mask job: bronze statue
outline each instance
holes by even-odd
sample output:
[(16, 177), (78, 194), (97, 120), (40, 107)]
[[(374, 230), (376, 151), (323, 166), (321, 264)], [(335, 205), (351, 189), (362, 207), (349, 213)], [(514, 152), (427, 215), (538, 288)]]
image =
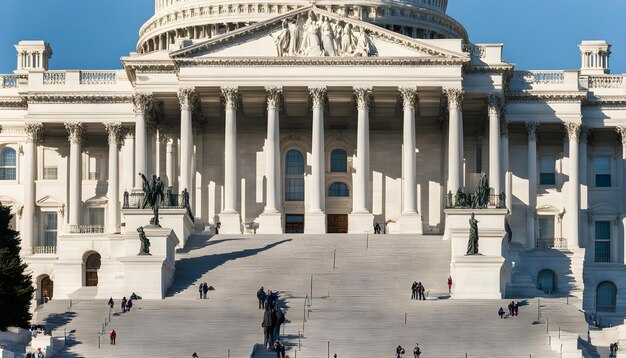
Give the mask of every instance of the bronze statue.
[(144, 195), (141, 207), (141, 209), (145, 209), (149, 205), (153, 210), (153, 217), (150, 221), (150, 225), (158, 226), (160, 227), (159, 223), (158, 214), (159, 208), (164, 198), (164, 185), (160, 178), (155, 175), (157, 174), (152, 174), (151, 181), (148, 181), (144, 174), (140, 173), (138, 174), (142, 177), (143, 183), (142, 187)]
[(507, 214), (506, 214), (504, 223), (505, 231), (507, 233), (507, 237), (509, 244), (512, 240), (513, 236), (512, 230), (510, 224), (510, 220), (511, 214), (509, 210), (507, 210)]
[(140, 227), (136, 229), (139, 234), (139, 238), (141, 242), (141, 246), (140, 251), (138, 255), (151, 255), (150, 253), (150, 249), (149, 249), (151, 245), (149, 240), (145, 234), (143, 227)]
[(466, 196), (461, 189), (462, 188), (458, 188), (458, 189), (455, 196), (455, 202), (454, 207), (459, 208), (464, 207), (465, 205), (465, 200)]
[(473, 212), (469, 221), (470, 228), (468, 244), (467, 251), (466, 255), (479, 255), (478, 244), (479, 239), (478, 232), (478, 228), (477, 224), (478, 222), (475, 217)]
[(446, 205), (447, 208), (451, 208), (454, 207), (453, 200), (453, 195), (451, 191), (450, 190), (447, 194), (447, 198)]
[(479, 183), (474, 194), (472, 204), (472, 208), (487, 208), (489, 200), (490, 191), (488, 179), (487, 175), (483, 173), (481, 176)]

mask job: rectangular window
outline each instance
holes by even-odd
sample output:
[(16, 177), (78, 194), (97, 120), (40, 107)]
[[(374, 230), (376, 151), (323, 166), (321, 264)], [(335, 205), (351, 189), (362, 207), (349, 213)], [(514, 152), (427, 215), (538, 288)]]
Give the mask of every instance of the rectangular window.
[(58, 168), (56, 167), (44, 167), (43, 172), (43, 179), (46, 180), (57, 180), (58, 178)]
[(611, 258), (610, 253), (611, 225), (610, 221), (595, 221), (595, 262), (610, 262)]
[(554, 156), (541, 156), (540, 161), (540, 185), (555, 185), (555, 176), (556, 160)]
[(54, 149), (44, 148), (43, 155), (43, 180), (58, 180), (58, 171), (59, 155)]
[(89, 211), (89, 225), (104, 225), (104, 208), (89, 208), (88, 213)]
[(58, 222), (58, 218), (57, 213), (44, 213), (44, 227), (43, 234), (44, 234), (42, 246), (56, 246), (57, 236), (57, 232), (58, 228), (57, 226)]
[(595, 179), (596, 187), (611, 187), (611, 161), (609, 156), (597, 156), (595, 159)]
[(541, 216), (543, 217), (539, 217), (539, 238), (544, 239), (553, 239), (554, 237), (554, 216)]
[(304, 178), (285, 178), (285, 201), (304, 201)]

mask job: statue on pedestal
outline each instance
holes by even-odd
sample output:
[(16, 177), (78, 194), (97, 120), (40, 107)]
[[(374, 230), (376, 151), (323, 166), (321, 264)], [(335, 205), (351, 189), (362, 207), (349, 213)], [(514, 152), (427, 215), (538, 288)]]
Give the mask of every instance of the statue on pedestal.
[(157, 177), (156, 174), (152, 174), (151, 181), (148, 181), (144, 174), (140, 173), (138, 174), (142, 177), (143, 183), (142, 187), (144, 195), (142, 204), (140, 208), (145, 210), (146, 206), (150, 206), (153, 210), (153, 217), (150, 221), (150, 224), (156, 226), (160, 227), (159, 223), (158, 214), (159, 208), (164, 198), (164, 185), (160, 177)]
[(451, 191), (449, 191), (447, 195), (447, 199), (446, 206), (447, 208), (451, 208), (454, 207), (453, 199), (453, 195)]
[(475, 192), (472, 204), (472, 208), (487, 208), (489, 200), (490, 190), (487, 175), (483, 173), (481, 176), (480, 180)]
[(143, 229), (143, 227), (140, 227), (136, 229), (139, 234), (139, 238), (141, 242), (141, 246), (138, 255), (151, 255), (149, 249), (151, 245), (149, 240), (146, 235)]
[(470, 227), (468, 244), (467, 251), (466, 255), (479, 255), (478, 244), (479, 239), (478, 232), (478, 228), (477, 224), (478, 222), (475, 218), (474, 212), (472, 213), (469, 222)]

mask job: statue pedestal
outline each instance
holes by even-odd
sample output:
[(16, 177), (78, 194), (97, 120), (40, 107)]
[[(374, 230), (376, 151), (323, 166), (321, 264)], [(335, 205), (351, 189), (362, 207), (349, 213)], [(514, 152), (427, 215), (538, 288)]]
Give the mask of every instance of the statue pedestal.
[(259, 226), (257, 230), (258, 234), (283, 234), (282, 215), (280, 212), (268, 213), (263, 212), (258, 219)]
[(123, 249), (125, 255), (118, 260), (124, 265), (125, 279), (124, 288), (128, 295), (133, 292), (145, 299), (162, 299), (173, 282), (175, 269), (175, 249), (179, 242), (174, 231), (168, 228), (162, 228), (147, 226), (143, 228), (146, 236), (150, 241), (150, 255), (139, 255), (141, 244), (139, 237), (139, 233), (127, 231), (124, 235), (124, 242)]
[(219, 231), (220, 234), (242, 234), (242, 225), (241, 218), (239, 213), (235, 211), (231, 212), (223, 212), (219, 214), (219, 220), (221, 224)]
[[(194, 230), (195, 226), (185, 208), (174, 208), (170, 209), (159, 209), (159, 217), (160, 225), (164, 228), (171, 228), (180, 242), (178, 247), (184, 247), (188, 238)], [(126, 232), (135, 233), (135, 235), (137, 227), (149, 225), (150, 221), (153, 217), (153, 213), (152, 209), (123, 209), (122, 214), (126, 224), (125, 223)]]
[[(499, 299), (504, 297), (506, 284), (510, 280), (511, 272), (511, 265), (508, 259), (509, 245), (504, 227), (505, 217), (507, 213), (507, 209), (446, 209), (446, 231), (449, 235), (452, 247), (451, 264), (451, 274), (453, 281), (453, 298), (460, 299)], [(473, 212), (478, 223), (478, 241), (479, 255), (466, 255), (469, 238), (470, 226), (468, 222)]]

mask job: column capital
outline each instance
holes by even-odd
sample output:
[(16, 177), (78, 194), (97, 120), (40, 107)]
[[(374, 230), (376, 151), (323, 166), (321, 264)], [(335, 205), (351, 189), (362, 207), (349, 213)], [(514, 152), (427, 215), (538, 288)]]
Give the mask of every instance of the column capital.
[(86, 136), (84, 125), (82, 122), (65, 122), (64, 125), (68, 133), (68, 138), (71, 144), (75, 144), (82, 145), (85, 139), (85, 134)]
[(42, 122), (31, 122), (25, 123), (24, 130), (27, 134), (26, 143), (34, 143), (37, 145), (41, 144), (42, 140), (43, 130), (44, 126)]
[(134, 109), (135, 114), (145, 114), (149, 112), (152, 108), (153, 104), (153, 95), (150, 93), (135, 93), (132, 98)]
[(615, 128), (620, 137), (621, 142), (623, 147), (626, 148), (626, 126), (618, 126)]
[(110, 144), (114, 144), (118, 146), (119, 146), (122, 140), (123, 134), (123, 128), (121, 122), (113, 122), (111, 123), (104, 123), (105, 128), (108, 134), (108, 143)]
[(447, 98), (448, 108), (450, 111), (455, 110), (462, 110), (462, 105), (464, 94), (463, 88), (443, 88), (443, 92)]
[(178, 89), (177, 95), (181, 109), (182, 110), (193, 110), (194, 103), (196, 96), (195, 88), (191, 87), (184, 87)]
[(373, 94), (372, 87), (354, 87), (353, 89), (357, 104), (357, 110), (364, 110), (368, 111), (370, 110)]
[(238, 87), (220, 87), (222, 97), (223, 97), (226, 109), (231, 109), (236, 111), (238, 109), (239, 105), (240, 91), (239, 93)]
[(266, 92), (266, 96), (267, 104), (268, 109), (276, 109), (280, 110), (280, 108), (283, 96), (283, 88), (280, 86), (266, 86), (265, 88)]
[(417, 99), (418, 91), (417, 87), (398, 87), (402, 99), (403, 107), (404, 112), (408, 110), (415, 112), (416, 110)]
[(488, 103), (488, 109), (489, 117), (499, 117), (501, 112), (502, 112), (503, 102), (504, 104), (504, 98), (502, 94), (497, 92), (493, 92), (495, 93), (489, 93), (487, 97)]
[(568, 137), (571, 142), (573, 140), (579, 143), (581, 131), (581, 123), (577, 122), (564, 122), (563, 124), (567, 132)]
[(535, 121), (526, 121), (525, 124), (527, 129), (528, 135), (528, 140), (536, 140), (537, 138), (538, 130), (540, 126), (540, 123)]
[(313, 108), (322, 109), (324, 108), (327, 98), (327, 87), (325, 86), (321, 86), (317, 87), (309, 87), (308, 89), (312, 100)]

